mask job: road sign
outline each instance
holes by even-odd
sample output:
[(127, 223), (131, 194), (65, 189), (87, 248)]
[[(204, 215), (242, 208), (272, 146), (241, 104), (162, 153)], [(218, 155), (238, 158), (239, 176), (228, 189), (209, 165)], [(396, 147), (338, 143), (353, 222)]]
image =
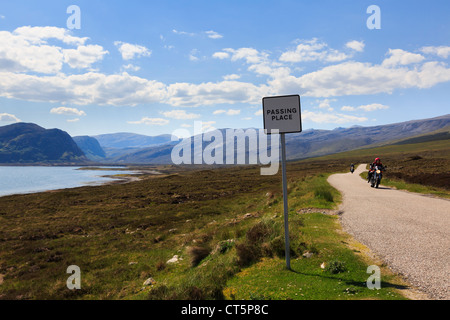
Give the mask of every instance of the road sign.
[(281, 96), (267, 97), (263, 98), (264, 129), (268, 135), (274, 130), (278, 130), (278, 133), (293, 133), (302, 131), (301, 119), (300, 96), (298, 95), (289, 95), (285, 96)]
[(275, 133), (280, 133), (281, 141), (282, 169), (283, 199), (284, 209), (285, 248), (286, 266), (288, 270), (291, 270), (290, 263), (290, 243), (289, 239), (288, 208), (287, 177), (286, 179), (286, 154), (285, 133), (294, 133), (302, 131), (300, 101), (300, 95), (289, 95), (287, 96), (264, 97), (262, 101), (263, 105), (264, 123), (264, 128), (267, 134)]

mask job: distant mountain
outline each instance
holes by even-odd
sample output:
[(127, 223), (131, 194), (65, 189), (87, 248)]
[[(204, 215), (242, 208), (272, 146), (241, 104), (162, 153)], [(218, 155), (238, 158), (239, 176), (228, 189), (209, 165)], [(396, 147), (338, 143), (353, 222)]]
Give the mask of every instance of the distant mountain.
[(95, 138), (87, 136), (75, 136), (77, 137), (73, 137), (73, 139), (78, 146), (84, 153), (89, 160), (96, 161), (100, 161), (105, 159), (106, 158), (106, 154), (104, 150), (102, 148), (99, 143)]
[(143, 148), (165, 144), (171, 142), (171, 135), (167, 134), (155, 136), (150, 136), (142, 135), (131, 133), (116, 133), (112, 134), (105, 134), (93, 136), (100, 144), (104, 148), (124, 149), (127, 148)]
[(160, 146), (139, 149), (129, 153), (119, 155), (110, 160), (111, 162), (119, 164), (172, 164), (171, 157), (171, 153), (173, 148), (173, 144), (168, 144)]
[(450, 125), (450, 114), (444, 116), (428, 119), (410, 121), (399, 123), (369, 127), (338, 128), (330, 131), (326, 130), (310, 130), (300, 133), (288, 134), (286, 137), (287, 155), (288, 159), (299, 159), (325, 155), (335, 153), (352, 150), (359, 148), (377, 146), (385, 144), (393, 140), (399, 140), (435, 131)]
[[(378, 146), (390, 143), (395, 140), (400, 140), (432, 132), (450, 125), (450, 115), (446, 115), (441, 117), (384, 125), (370, 127), (354, 126), (350, 128), (337, 128), (333, 130), (306, 130), (302, 133), (286, 134), (286, 140), (287, 156), (288, 160), (301, 159), (325, 155), (362, 148)], [(173, 145), (167, 144), (133, 151), (125, 154), (121, 154), (110, 160), (111, 162), (137, 164), (168, 164), (172, 163), (171, 156)], [(248, 156), (255, 153), (256, 149), (235, 150), (236, 160), (238, 156), (245, 156), (248, 161)], [(193, 145), (193, 138), (191, 138), (191, 159), (195, 158), (195, 151)], [(223, 143), (227, 142), (226, 141), (225, 129), (220, 130), (224, 138)], [(204, 141), (202, 151), (210, 143)], [(227, 157), (224, 153), (223, 160)]]
[(0, 127), (0, 163), (64, 163), (83, 162), (88, 160), (83, 153), (67, 132), (57, 129), (45, 129), (35, 124), (29, 123), (17, 123), (10, 125)]

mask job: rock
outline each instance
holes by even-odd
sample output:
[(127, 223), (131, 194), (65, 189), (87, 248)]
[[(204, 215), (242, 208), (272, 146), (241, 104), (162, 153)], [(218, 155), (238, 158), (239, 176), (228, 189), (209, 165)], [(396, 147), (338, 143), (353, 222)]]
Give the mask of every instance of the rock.
[(308, 251), (309, 252), (305, 252), (302, 256), (306, 258), (311, 258), (313, 255), (313, 253), (312, 253)]
[(325, 269), (326, 265), (326, 264), (324, 261), (320, 266), (321, 269)]
[(180, 259), (181, 260), (183, 259), (177, 255), (175, 255), (165, 263), (169, 264), (178, 263)]
[(143, 286), (146, 286), (153, 285), (157, 282), (151, 277), (147, 279), (143, 284)]
[(132, 262), (134, 261), (130, 262), (129, 261), (129, 265), (135, 265), (139, 263), (137, 262)]

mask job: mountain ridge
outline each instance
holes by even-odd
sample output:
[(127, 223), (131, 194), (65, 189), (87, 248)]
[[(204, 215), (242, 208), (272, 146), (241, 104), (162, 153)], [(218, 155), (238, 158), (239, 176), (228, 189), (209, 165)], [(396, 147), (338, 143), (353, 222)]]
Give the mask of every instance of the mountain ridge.
[(9, 125), (0, 127), (0, 163), (5, 163), (9, 164), (14, 163), (26, 164), (33, 163), (84, 163), (87, 159), (84, 154), (68, 133), (59, 129), (45, 129), (33, 123), (16, 123)]
[[(441, 116), (427, 119), (411, 120), (403, 122), (384, 125), (366, 127), (358, 126), (353, 126), (349, 128), (337, 128), (332, 130), (314, 129), (309, 129), (299, 133), (294, 133), (286, 135), (287, 160), (296, 160), (320, 156), (367, 147), (371, 147), (384, 144), (394, 140), (399, 140), (431, 132), (445, 127), (450, 125), (450, 114)], [(142, 149), (129, 153), (115, 157), (112, 161), (117, 163), (150, 164), (171, 164), (170, 155), (174, 145), (167, 144)], [(247, 159), (250, 152), (255, 151), (247, 148), (244, 152)], [(219, 129), (223, 134), (226, 129)], [(253, 129), (258, 132), (260, 129)]]
[[(111, 165), (138, 164), (173, 164), (171, 158), (172, 150), (179, 143), (171, 140), (171, 135), (146, 136), (132, 133), (122, 133), (91, 136), (83, 136), (71, 137), (64, 131), (57, 129), (45, 129), (35, 124), (29, 123), (19, 123), (0, 127), (0, 163), (53, 163), (69, 162), (82, 163), (92, 161)], [(439, 139), (447, 137), (447, 134), (437, 134), (424, 138), (413, 138), (425, 134), (450, 126), (450, 114), (438, 117), (426, 119), (413, 120), (397, 123), (367, 127), (357, 126), (346, 128), (339, 127), (332, 130), (312, 129), (286, 135), (287, 160), (298, 160), (358, 149), (385, 145), (391, 142), (410, 138), (412, 142), (427, 139)], [(235, 147), (234, 151), (236, 159), (244, 156), (245, 163), (249, 163), (251, 155), (257, 152), (257, 146), (251, 145), (244, 149)], [(203, 141), (201, 150), (193, 148), (195, 139), (204, 139), (204, 133), (190, 138), (191, 161), (209, 146), (211, 140)], [(246, 137), (241, 135), (251, 131), (257, 135), (263, 129), (247, 128), (249, 129), (238, 129), (237, 141)], [(220, 134), (225, 145), (227, 129), (219, 129)], [(223, 163), (227, 163), (223, 154)]]

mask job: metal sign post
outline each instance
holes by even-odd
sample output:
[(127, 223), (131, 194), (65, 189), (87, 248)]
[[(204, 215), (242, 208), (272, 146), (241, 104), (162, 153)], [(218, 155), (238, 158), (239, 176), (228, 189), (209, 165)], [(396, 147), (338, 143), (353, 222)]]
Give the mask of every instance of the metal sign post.
[(290, 242), (289, 237), (288, 210), (288, 196), (287, 189), (286, 166), (286, 158), (285, 137), (285, 133), (281, 133), (281, 137), (282, 171), (282, 175), (283, 193), (284, 215), (285, 242), (285, 248), (286, 266), (288, 270), (291, 270), (290, 263)]
[(302, 132), (301, 120), (300, 97), (299, 95), (291, 95), (289, 96), (267, 97), (263, 99), (264, 128), (267, 134), (271, 134), (272, 129), (275, 133), (279, 133), (281, 138), (282, 172), (283, 197), (284, 213), (285, 245), (286, 268), (291, 271), (290, 260), (290, 250), (289, 229), (288, 216), (289, 212), (288, 205), (287, 179), (286, 174), (286, 152), (285, 133)]

